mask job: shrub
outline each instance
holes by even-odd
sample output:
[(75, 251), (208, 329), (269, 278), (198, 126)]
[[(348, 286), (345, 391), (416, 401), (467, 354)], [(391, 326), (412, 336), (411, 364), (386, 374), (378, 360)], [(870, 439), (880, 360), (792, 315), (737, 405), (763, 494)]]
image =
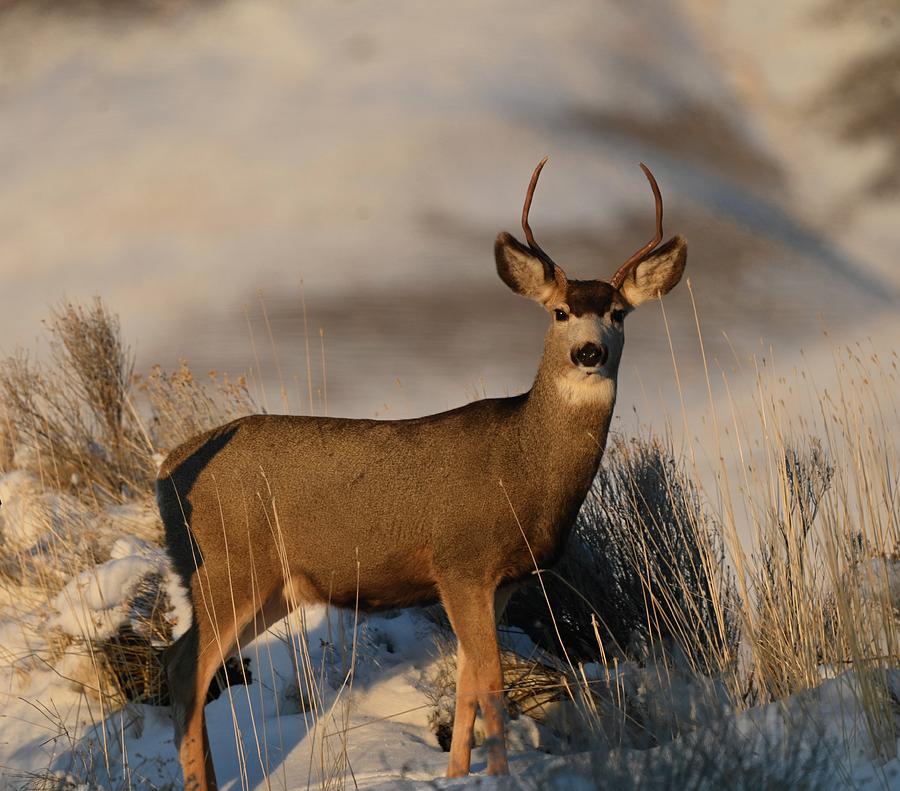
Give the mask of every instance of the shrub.
[(121, 339), (119, 321), (98, 299), (87, 307), (65, 302), (52, 311), (47, 326), (50, 355), (46, 364), (37, 363), (21, 350), (0, 365), (0, 402), (5, 406), (7, 438), (15, 437), (18, 449), (15, 465), (36, 473), (46, 483), (79, 496), (89, 503), (119, 502), (151, 495), (157, 463), (163, 454), (191, 436), (255, 410), (242, 377), (235, 382), (211, 372), (209, 387), (197, 381), (184, 362), (177, 372), (167, 372), (156, 366), (148, 377), (133, 376), (133, 356)]
[(149, 490), (153, 475), (152, 451), (140, 429), (140, 420), (128, 395), (134, 358), (121, 340), (118, 320), (97, 300), (88, 308), (65, 302), (52, 311), (46, 326), (49, 338), (49, 360), (46, 366), (33, 361), (21, 350), (0, 367), (0, 399), (5, 404), (9, 426), (23, 452), (16, 461), (17, 465), (34, 471), (57, 488), (119, 501)]
[[(726, 569), (722, 539), (713, 520), (705, 513), (697, 489), (678, 464), (671, 450), (658, 440), (615, 440), (608, 447), (602, 468), (578, 518), (566, 550), (556, 569), (542, 574), (547, 598), (539, 585), (531, 583), (513, 598), (507, 611), (508, 623), (519, 627), (545, 649), (561, 656), (560, 639), (570, 660), (594, 660), (600, 651), (622, 659), (643, 660), (658, 649), (675, 648), (695, 669), (707, 673), (725, 667), (734, 657), (739, 637), (734, 585)], [(547, 606), (557, 622), (554, 628)]]
[[(21, 350), (0, 365), (0, 471), (16, 470), (4, 478), (4, 507), (0, 519), (0, 585), (23, 612), (23, 629), (40, 630), (40, 619), (30, 615), (53, 609), (54, 598), (79, 574), (96, 571), (108, 561), (124, 530), (151, 553), (162, 541), (162, 528), (151, 497), (156, 468), (164, 453), (195, 434), (254, 410), (243, 379), (234, 382), (212, 373), (209, 386), (195, 379), (184, 362), (175, 373), (156, 368), (146, 377), (133, 376), (134, 357), (121, 338), (119, 321), (98, 299), (86, 306), (65, 301), (52, 311), (46, 325), (49, 347), (46, 360), (38, 363)], [(75, 669), (87, 664), (95, 668), (84, 688), (116, 705), (128, 700), (163, 701), (167, 695), (160, 663), (161, 650), (171, 641), (170, 604), (163, 573), (151, 573), (142, 577), (120, 606), (128, 618), (115, 631), (91, 632), (92, 611), (76, 594), (70, 606), (86, 608), (47, 653), (42, 647), (34, 651), (54, 662), (65, 661)], [(44, 644), (36, 632), (33, 645)]]

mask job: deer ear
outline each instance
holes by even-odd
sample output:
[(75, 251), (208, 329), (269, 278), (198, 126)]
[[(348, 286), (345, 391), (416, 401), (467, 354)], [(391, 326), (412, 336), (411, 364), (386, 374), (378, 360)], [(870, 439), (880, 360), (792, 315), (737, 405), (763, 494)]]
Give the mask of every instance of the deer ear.
[(669, 292), (680, 280), (685, 269), (687, 253), (687, 244), (683, 237), (675, 236), (630, 270), (618, 289), (632, 306), (636, 307), (646, 301), (660, 297)]
[(558, 266), (537, 256), (508, 233), (503, 232), (498, 235), (495, 245), (495, 256), (497, 271), (500, 277), (514, 292), (534, 300), (547, 307), (565, 298), (565, 276)]

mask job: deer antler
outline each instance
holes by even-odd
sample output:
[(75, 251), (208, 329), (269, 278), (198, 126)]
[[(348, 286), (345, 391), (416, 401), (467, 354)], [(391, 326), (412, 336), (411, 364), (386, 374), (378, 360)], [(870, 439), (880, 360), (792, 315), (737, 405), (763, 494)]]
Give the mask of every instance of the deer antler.
[(536, 166), (530, 180), (522, 212), (522, 227), (530, 250), (543, 262), (547, 275), (554, 278), (558, 286), (564, 293), (567, 285), (567, 280), (563, 271), (538, 244), (535, 239), (528, 220), (535, 189), (541, 172), (549, 157), (545, 155)]
[(656, 212), (656, 234), (651, 240), (632, 255), (616, 272), (610, 280), (610, 284), (616, 288), (620, 288), (628, 274), (642, 259), (656, 248), (662, 240), (663, 236), (662, 220), (663, 216), (663, 204), (661, 194), (657, 183), (652, 173), (644, 163), (639, 164), (650, 184), (654, 195)]

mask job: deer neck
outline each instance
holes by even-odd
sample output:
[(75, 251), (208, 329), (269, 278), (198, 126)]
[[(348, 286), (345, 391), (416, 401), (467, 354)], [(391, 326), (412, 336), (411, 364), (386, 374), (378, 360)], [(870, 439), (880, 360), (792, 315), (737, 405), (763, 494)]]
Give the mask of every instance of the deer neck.
[(510, 466), (506, 471), (508, 497), (520, 518), (519, 523), (538, 562), (553, 563), (562, 550), (572, 526), (597, 472), (607, 438), (615, 400), (615, 381), (592, 382), (599, 389), (585, 393), (572, 387), (542, 364), (533, 386), (521, 404), (517, 429), (508, 436), (518, 445), (508, 459)]
[(586, 492), (596, 473), (605, 446), (616, 399), (616, 382), (614, 378), (600, 380), (569, 368), (559, 368), (549, 362), (555, 358), (545, 352), (534, 383), (523, 405), (520, 441), (532, 471), (539, 473), (554, 489), (577, 496), (580, 490)]

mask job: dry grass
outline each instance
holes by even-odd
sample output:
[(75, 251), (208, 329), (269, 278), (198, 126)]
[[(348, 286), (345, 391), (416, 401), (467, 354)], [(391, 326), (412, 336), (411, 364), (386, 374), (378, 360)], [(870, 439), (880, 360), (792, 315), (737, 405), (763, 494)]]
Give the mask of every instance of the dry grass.
[(166, 371), (156, 365), (148, 375), (134, 377), (133, 381), (136, 392), (145, 400), (150, 415), (147, 432), (158, 455), (171, 450), (181, 443), (194, 436), (238, 417), (259, 411), (250, 396), (245, 377), (241, 376), (233, 381), (225, 374), (209, 370), (206, 383), (196, 379), (187, 364), (183, 360), (176, 371)]
[[(24, 613), (46, 607), (72, 578), (110, 560), (110, 550), (123, 533), (154, 547), (162, 544), (162, 530), (153, 502), (152, 488), (157, 463), (166, 452), (191, 435), (254, 409), (244, 384), (213, 375), (207, 385), (196, 381), (184, 365), (171, 374), (156, 367), (147, 377), (133, 376), (133, 357), (121, 338), (118, 319), (98, 300), (86, 307), (66, 302), (54, 309), (46, 323), (48, 348), (45, 361), (37, 362), (22, 351), (0, 364), (0, 401), (3, 419), (0, 434), (0, 470), (17, 470), (28, 476), (26, 504), (11, 512), (9, 502), (0, 518), (30, 524), (28, 531), (11, 522), (2, 533), (0, 586), (10, 610)], [(65, 654), (69, 665), (80, 667), (78, 683), (109, 710), (127, 701), (160, 701), (168, 698), (160, 663), (161, 648), (171, 641), (170, 605), (159, 574), (150, 574), (131, 594), (128, 623), (112, 635), (60, 638), (50, 652), (38, 651), (40, 661), (56, 661)], [(14, 664), (30, 658), (13, 655), (3, 657)], [(121, 506), (132, 508), (128, 514), (115, 510)]]
[(52, 312), (47, 325), (49, 345), (48, 364), (38, 364), (22, 351), (0, 365), (0, 398), (5, 406), (10, 434), (16, 437), (22, 451), (16, 466), (35, 471), (48, 486), (64, 491), (75, 490), (89, 499), (94, 496), (121, 501), (148, 489), (154, 471), (148, 447), (128, 392), (132, 371), (132, 356), (121, 340), (117, 319), (98, 301), (86, 308), (65, 302)]
[[(858, 676), (873, 743), (880, 746), (896, 741), (892, 707), (883, 672), (900, 664), (896, 634), (896, 580), (892, 580), (900, 530), (897, 494), (898, 447), (887, 425), (897, 425), (897, 355), (886, 361), (857, 347), (836, 350), (839, 391), (819, 392), (802, 372), (791, 381), (778, 378), (768, 366), (759, 366), (756, 395), (750, 406), (767, 441), (748, 435), (733, 401), (730, 438), (738, 447), (740, 480), (729, 483), (730, 472), (723, 463), (718, 475), (724, 532), (740, 593), (740, 613), (748, 654), (742, 670), (748, 702), (774, 701), (818, 685), (824, 677), (852, 668)], [(791, 414), (785, 407), (784, 395), (790, 387), (805, 395), (814, 408), (806, 415)]]
[[(568, 714), (575, 714), (567, 704), (572, 694), (572, 689), (578, 690), (578, 685), (571, 687), (565, 672), (558, 667), (551, 657), (539, 653), (527, 657), (508, 649), (501, 651), (501, 660), (507, 706), (510, 717), (514, 719), (525, 716), (546, 724), (558, 739), (571, 739), (573, 726), (577, 724), (578, 716), (573, 716), (560, 723), (560, 718)], [(434, 657), (423, 691), (430, 704), (429, 725), (439, 746), (446, 752), (450, 750), (455, 704), (457, 666), (456, 641), (445, 618), (439, 616), (431, 620), (436, 627), (433, 637)], [(483, 735), (477, 725), (475, 737), (476, 744), (483, 742)]]
[(53, 311), (46, 325), (49, 347), (47, 362), (37, 362), (22, 351), (0, 364), (0, 400), (5, 410), (5, 430), (2, 444), (9, 462), (11, 438), (17, 443), (15, 467), (35, 472), (48, 488), (74, 494), (88, 504), (97, 506), (151, 496), (158, 458), (192, 435), (255, 410), (243, 379), (233, 382), (212, 372), (208, 386), (197, 381), (185, 364), (176, 372), (166, 372), (157, 367), (147, 377), (133, 376), (133, 357), (121, 338), (118, 319), (98, 300), (87, 308), (65, 301)]

